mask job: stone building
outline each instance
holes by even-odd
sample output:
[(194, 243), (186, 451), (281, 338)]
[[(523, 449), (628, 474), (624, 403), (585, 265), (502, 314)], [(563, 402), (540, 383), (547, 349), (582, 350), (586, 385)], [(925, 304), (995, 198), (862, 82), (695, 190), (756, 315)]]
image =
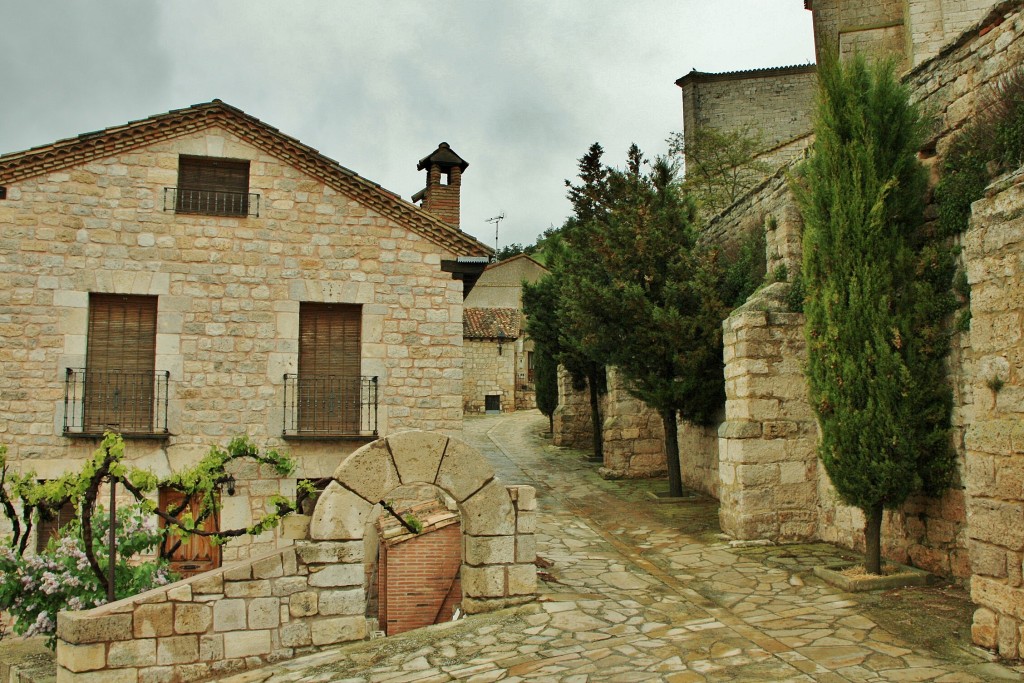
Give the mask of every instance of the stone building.
[(707, 73), (694, 70), (676, 81), (682, 92), (683, 135), (707, 127), (722, 130), (746, 130), (762, 137), (763, 146), (758, 158), (773, 168), (799, 157), (808, 144), (813, 103), (817, 84), (815, 64), (719, 73)]
[(535, 283), (549, 271), (527, 254), (519, 254), (503, 261), (488, 265), (465, 299), (464, 335), (465, 365), (463, 388), (464, 392), (464, 409), (467, 414), (486, 412), (504, 412), (535, 408), (536, 404), (533, 374), (533, 342), (526, 336), (522, 304), (522, 282)]
[[(286, 448), (298, 461), (297, 479), (329, 476), (347, 454), (378, 437), (413, 428), (458, 435), (462, 432), (463, 289), (482, 269), (491, 250), (458, 229), (458, 180), (466, 162), (448, 166), (454, 155), (446, 144), (419, 165), (429, 173), (423, 210), (242, 111), (217, 100), (0, 157), (0, 439), (15, 466), (47, 480), (79, 466), (108, 428), (124, 434), (131, 463), (163, 477), (196, 461), (212, 446), (244, 433), (262, 446)], [(269, 495), (294, 493), (296, 480), (266, 479), (256, 468), (235, 470), (236, 494), (222, 499), (221, 528), (247, 525), (264, 512)], [(223, 561), (275, 548), (273, 533), (225, 546)]]

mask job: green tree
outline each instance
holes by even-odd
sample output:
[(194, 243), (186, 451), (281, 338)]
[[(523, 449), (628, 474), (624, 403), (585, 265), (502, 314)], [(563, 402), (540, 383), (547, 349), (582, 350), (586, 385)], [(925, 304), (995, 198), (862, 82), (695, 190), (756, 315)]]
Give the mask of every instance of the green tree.
[(922, 228), (925, 175), (916, 155), (922, 138), (922, 122), (904, 87), (896, 80), (892, 61), (870, 66), (860, 57), (840, 66), (834, 58), (819, 68), (820, 87), (812, 154), (793, 184), (804, 216), (803, 267), (810, 398), (820, 426), (819, 455), (841, 499), (865, 512), (866, 571), (880, 574), (880, 538), (883, 509), (897, 508), (917, 489), (936, 493), (948, 484), (953, 471), (953, 455), (949, 440), (950, 392), (943, 379), (942, 361), (947, 344), (941, 321), (949, 309), (948, 261)]
[(581, 172), (584, 185), (575, 189), (591, 220), (567, 226), (567, 237), (574, 251), (586, 252), (588, 269), (572, 272), (573, 296), (566, 316), (583, 332), (582, 337), (595, 356), (620, 369), (631, 393), (659, 412), (664, 425), (670, 496), (683, 495), (678, 451), (677, 416), (698, 424), (712, 423), (725, 398), (722, 371), (721, 322), (726, 312), (720, 293), (714, 254), (699, 247), (694, 203), (680, 191), (675, 168), (667, 159), (659, 159), (645, 173), (643, 156), (635, 145), (629, 151), (626, 170), (603, 169), (603, 175), (590, 173), (603, 179), (599, 195), (586, 192), (593, 186)]
[(548, 274), (533, 284), (523, 281), (523, 302), (527, 333), (534, 343), (535, 355), (534, 376), (537, 406), (549, 420), (549, 431), (553, 431), (553, 415), (558, 405), (558, 392), (557, 377), (560, 348), (559, 335), (558, 290), (557, 275)]
[(765, 148), (764, 136), (753, 127), (747, 126), (729, 130), (720, 130), (709, 127), (702, 127), (685, 135), (677, 132), (668, 138), (670, 154), (680, 155), (685, 161), (685, 190), (696, 198), (699, 204), (711, 214), (723, 211), (767, 176), (772, 169), (756, 155)]

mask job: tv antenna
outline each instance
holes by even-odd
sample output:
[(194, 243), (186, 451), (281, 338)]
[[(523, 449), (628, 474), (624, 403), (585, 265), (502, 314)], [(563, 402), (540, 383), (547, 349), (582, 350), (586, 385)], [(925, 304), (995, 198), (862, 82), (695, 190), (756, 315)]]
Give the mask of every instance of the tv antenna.
[(497, 261), (497, 255), (499, 247), (498, 245), (499, 235), (499, 230), (500, 222), (506, 217), (503, 211), (497, 215), (484, 221), (495, 225), (495, 253), (494, 260)]

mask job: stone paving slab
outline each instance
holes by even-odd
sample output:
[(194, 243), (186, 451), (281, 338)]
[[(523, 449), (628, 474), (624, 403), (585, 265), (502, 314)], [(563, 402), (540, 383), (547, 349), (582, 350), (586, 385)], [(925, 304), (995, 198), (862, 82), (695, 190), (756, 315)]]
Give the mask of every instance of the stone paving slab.
[(546, 427), (546, 419), (533, 412), (466, 420), (466, 439), (488, 457), (504, 484), (533, 484), (539, 495), (538, 553), (553, 565), (543, 569), (542, 598), (535, 604), (378, 640), (354, 644), (223, 680), (229, 683), (282, 683), (294, 681), (358, 683), (523, 681), (569, 683), (655, 681), (674, 683), (726, 681), (927, 681), (957, 683), (1021, 679), (1022, 669), (994, 663), (977, 650), (956, 645), (939, 650), (922, 645), (914, 633), (884, 628), (869, 603), (824, 584), (810, 573), (812, 565), (842, 558), (843, 552), (824, 544), (778, 547), (732, 545), (718, 533), (716, 502), (701, 496), (677, 505), (659, 505), (649, 498), (659, 482), (607, 482), (596, 476), (596, 466), (578, 452), (554, 450), (536, 435)]

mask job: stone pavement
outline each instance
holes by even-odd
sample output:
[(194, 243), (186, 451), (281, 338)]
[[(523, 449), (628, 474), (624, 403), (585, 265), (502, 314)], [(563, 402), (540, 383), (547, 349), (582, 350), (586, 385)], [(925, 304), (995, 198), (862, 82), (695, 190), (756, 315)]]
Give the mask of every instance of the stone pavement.
[(993, 662), (967, 643), (970, 609), (963, 601), (926, 592), (857, 597), (834, 590), (811, 575), (810, 567), (843, 554), (827, 545), (733, 547), (718, 531), (715, 501), (698, 496), (681, 503), (659, 504), (647, 494), (664, 483), (643, 481), (604, 482), (580, 452), (552, 448), (537, 435), (546, 427), (546, 418), (532, 412), (466, 420), (465, 438), (490, 459), (504, 484), (523, 483), (537, 487), (540, 505), (539, 555), (553, 564), (542, 570), (541, 598), (536, 604), (331, 650), (225, 679), (230, 683), (338, 682), (353, 683), (470, 681), (589, 683), (599, 681), (826, 681), (921, 681), (952, 682), (1020, 680), (1024, 670)]

